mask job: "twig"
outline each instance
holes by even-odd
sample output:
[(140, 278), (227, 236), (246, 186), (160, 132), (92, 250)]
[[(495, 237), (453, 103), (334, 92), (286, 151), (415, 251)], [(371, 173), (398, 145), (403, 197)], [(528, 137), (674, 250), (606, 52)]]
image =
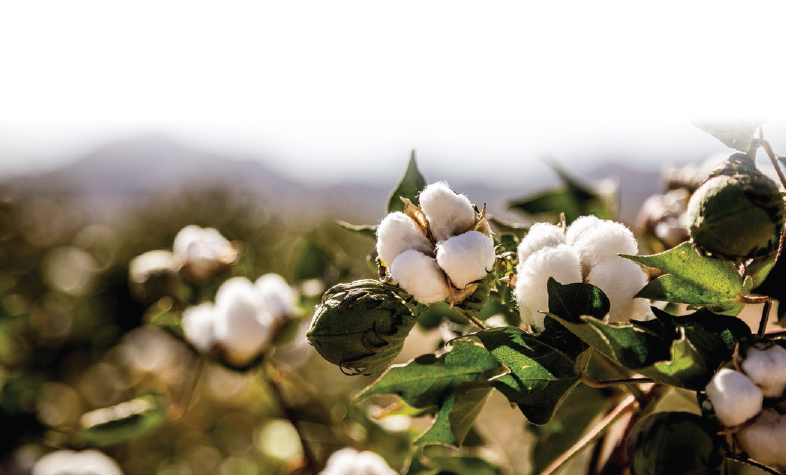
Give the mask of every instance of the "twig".
[(725, 456), (729, 459), (737, 461), (741, 463), (748, 464), (773, 475), (784, 475), (783, 473), (776, 470), (768, 466), (754, 460), (746, 458), (731, 454), (728, 454)]
[[(773, 166), (774, 167), (783, 186), (786, 188), (786, 177), (781, 167), (771, 146), (768, 141), (764, 140), (762, 136), (760, 139), (760, 144), (767, 154)], [(760, 130), (760, 136), (762, 133), (760, 128)]]
[(486, 330), (488, 327), (482, 322), (475, 317), (467, 311), (463, 309), (455, 307), (455, 309), (471, 322), (476, 326), (482, 330)]
[(757, 335), (761, 337), (765, 334), (766, 329), (772, 305), (772, 300), (768, 300), (763, 304), (762, 316), (760, 321), (758, 330)]

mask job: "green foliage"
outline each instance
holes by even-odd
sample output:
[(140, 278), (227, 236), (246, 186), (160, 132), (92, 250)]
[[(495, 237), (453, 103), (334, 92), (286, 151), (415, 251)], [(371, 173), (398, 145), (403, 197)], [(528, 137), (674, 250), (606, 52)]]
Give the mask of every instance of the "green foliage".
[(417, 167), (415, 156), (415, 152), (413, 149), (405, 173), (398, 185), (390, 197), (387, 206), (387, 212), (404, 211), (404, 204), (401, 198), (406, 198), (414, 204), (419, 206), (418, 195), (426, 185), (426, 181)]
[(691, 122), (699, 128), (721, 141), (724, 145), (744, 153), (748, 152), (756, 131), (765, 121), (758, 120), (742, 121), (729, 121), (695, 120)]
[(129, 441), (148, 435), (160, 428), (167, 419), (167, 405), (165, 399), (160, 395), (154, 392), (149, 393), (108, 408), (99, 409), (83, 416), (88, 422), (81, 434), (80, 439), (85, 443), (98, 446), (113, 445)]
[(466, 450), (458, 449), (448, 445), (433, 444), (422, 447), (418, 450), (406, 475), (437, 475), (441, 474), (464, 475), (501, 475), (502, 470), (487, 460)]

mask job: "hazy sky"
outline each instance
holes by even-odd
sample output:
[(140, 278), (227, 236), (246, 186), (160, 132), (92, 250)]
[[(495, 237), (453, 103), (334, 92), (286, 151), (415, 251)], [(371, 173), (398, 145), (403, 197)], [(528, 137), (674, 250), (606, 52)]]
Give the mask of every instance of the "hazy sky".
[[(273, 159), (283, 171), (334, 180), (347, 172), (361, 177), (399, 171), (411, 149), (416, 148), (423, 168), (485, 178), (513, 179), (495, 169), (537, 161), (547, 155), (580, 168), (588, 159), (626, 159), (640, 166), (684, 154), (699, 155), (724, 148), (690, 124), (689, 118), (783, 117), (781, 14), (775, 2), (660, 2), (645, 7), (638, 2), (485, 2), (439, 1), (353, 2), (53, 1), (2, 2), (0, 13), (0, 175), (59, 165), (104, 142), (147, 133), (162, 133), (207, 150)], [(782, 121), (774, 121), (768, 133), (773, 141), (786, 136)]]

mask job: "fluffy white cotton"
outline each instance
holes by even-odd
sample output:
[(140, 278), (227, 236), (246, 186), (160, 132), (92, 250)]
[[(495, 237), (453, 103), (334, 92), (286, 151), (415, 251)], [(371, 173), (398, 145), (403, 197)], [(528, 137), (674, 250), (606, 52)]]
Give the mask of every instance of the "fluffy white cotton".
[(318, 475), (398, 475), (386, 462), (381, 456), (375, 453), (368, 451), (359, 452), (351, 448), (344, 448), (332, 454), (329, 459), (324, 470)]
[(179, 231), (173, 242), (173, 254), (176, 262), (183, 266), (186, 271), (194, 278), (203, 279), (210, 277), (220, 269), (232, 263), (237, 257), (237, 251), (231, 243), (227, 240), (214, 228), (204, 228), (194, 225), (188, 225)]
[(425, 187), (419, 196), (420, 206), (427, 218), (432, 235), (437, 242), (442, 241), (467, 231), (475, 224), (475, 212), (467, 196), (453, 192), (445, 182), (438, 182)]
[(433, 253), (433, 245), (411, 218), (401, 212), (394, 212), (387, 215), (382, 221), (377, 229), (377, 252), (380, 258), (389, 266), (398, 255), (408, 250), (415, 250), (425, 254)]
[(753, 346), (748, 349), (746, 357), (741, 366), (741, 368), (748, 376), (752, 381), (760, 387), (765, 397), (772, 398), (780, 398), (786, 389), (786, 349), (778, 345), (773, 345), (765, 349), (760, 349)]
[(537, 332), (543, 329), (545, 317), (542, 312), (548, 312), (548, 300), (547, 283), (550, 276), (562, 284), (582, 282), (580, 261), (577, 252), (570, 246), (563, 244), (556, 246), (542, 248), (534, 253), (524, 262), (519, 262), (517, 279), (514, 294), (523, 323), (531, 325)]
[(175, 270), (175, 262), (173, 253), (166, 250), (152, 250), (144, 253), (131, 259), (129, 263), (129, 278), (131, 283), (140, 284), (145, 282), (151, 275), (169, 272)]
[(566, 238), (564, 229), (556, 225), (545, 222), (540, 222), (532, 225), (527, 233), (518, 245), (517, 254), (519, 262), (524, 262), (534, 252), (545, 247), (551, 247), (566, 243)]
[(604, 220), (592, 215), (580, 216), (572, 222), (565, 231), (566, 243), (572, 245), (587, 231), (595, 227)]
[(786, 466), (786, 450), (784, 450), (784, 441), (786, 441), (786, 418), (770, 407), (762, 411), (756, 419), (739, 430), (736, 435), (738, 441), (751, 458), (766, 465)]
[(254, 284), (258, 292), (261, 303), (264, 307), (274, 318), (278, 318), (290, 316), (297, 314), (297, 296), (295, 292), (280, 275), (273, 273), (269, 273), (260, 277)]
[[(589, 269), (598, 263), (615, 257), (619, 254), (637, 254), (638, 248), (636, 240), (632, 232), (623, 224), (607, 220), (589, 219), (582, 217), (569, 226), (566, 235), (567, 243), (573, 246), (579, 255), (585, 274), (589, 273)], [(579, 232), (572, 232), (575, 224), (579, 224)]]
[(484, 277), (493, 270), (495, 256), (493, 240), (489, 237), (477, 231), (470, 231), (450, 238), (438, 244), (436, 254), (437, 262), (447, 275), (456, 288), (463, 289), (471, 283)]
[(650, 312), (648, 300), (633, 298), (647, 284), (647, 277), (643, 269), (635, 262), (617, 256), (598, 263), (591, 267), (585, 281), (600, 288), (610, 300), (609, 322), (625, 322), (632, 319), (639, 320), (647, 320)]
[(214, 305), (210, 301), (197, 306), (188, 308), (183, 312), (182, 321), (182, 326), (186, 340), (193, 344), (196, 349), (202, 352), (209, 352), (216, 340), (214, 327), (215, 315)]
[(742, 373), (728, 368), (722, 368), (715, 374), (705, 390), (708, 398), (712, 404), (717, 418), (727, 427), (733, 427), (741, 424), (761, 413), (764, 396), (761, 390), (749, 377)]
[(118, 464), (112, 459), (103, 453), (96, 450), (73, 451), (69, 450), (59, 450), (45, 455), (38, 460), (33, 467), (31, 474), (34, 475), (124, 475)]
[(398, 256), (389, 267), (391, 278), (397, 282), (404, 290), (410, 294), (420, 303), (427, 304), (443, 301), (449, 296), (450, 292), (444, 273), (435, 259), (414, 250), (408, 250)]
[(232, 363), (241, 365), (247, 363), (256, 356), (264, 345), (268, 343), (271, 337), (273, 318), (262, 306), (260, 297), (254, 285), (247, 279), (243, 277), (236, 277), (226, 281), (219, 289), (216, 296), (215, 332), (216, 340), (222, 347), (228, 360)]

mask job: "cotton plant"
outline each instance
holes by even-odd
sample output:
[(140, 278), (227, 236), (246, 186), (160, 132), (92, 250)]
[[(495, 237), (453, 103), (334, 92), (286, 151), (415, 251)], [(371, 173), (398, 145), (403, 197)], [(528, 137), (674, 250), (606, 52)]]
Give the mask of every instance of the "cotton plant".
[(187, 276), (196, 281), (201, 282), (221, 274), (235, 262), (238, 256), (238, 249), (220, 233), (217, 229), (209, 227), (205, 228), (195, 225), (188, 225), (181, 229), (174, 238), (172, 247), (173, 259), (180, 270)]
[(79, 451), (69, 450), (59, 450), (46, 454), (36, 461), (32, 468), (31, 475), (123, 475), (123, 472), (117, 462), (102, 452), (92, 449)]
[(548, 305), (547, 280), (553, 278), (562, 284), (583, 282), (599, 287), (609, 299), (611, 305), (607, 320), (611, 322), (625, 322), (632, 319), (645, 320), (650, 318), (649, 302), (644, 299), (635, 299), (636, 294), (647, 284), (647, 276), (639, 264), (619, 256), (619, 254), (638, 254), (638, 245), (633, 233), (623, 224), (590, 216), (582, 216), (566, 227), (549, 223), (535, 223), (518, 246), (517, 278), (514, 293), (522, 321), (537, 331), (543, 331)]
[(328, 460), (325, 468), (318, 475), (398, 475), (379, 454), (369, 451), (361, 451), (351, 448), (343, 448), (333, 453)]

